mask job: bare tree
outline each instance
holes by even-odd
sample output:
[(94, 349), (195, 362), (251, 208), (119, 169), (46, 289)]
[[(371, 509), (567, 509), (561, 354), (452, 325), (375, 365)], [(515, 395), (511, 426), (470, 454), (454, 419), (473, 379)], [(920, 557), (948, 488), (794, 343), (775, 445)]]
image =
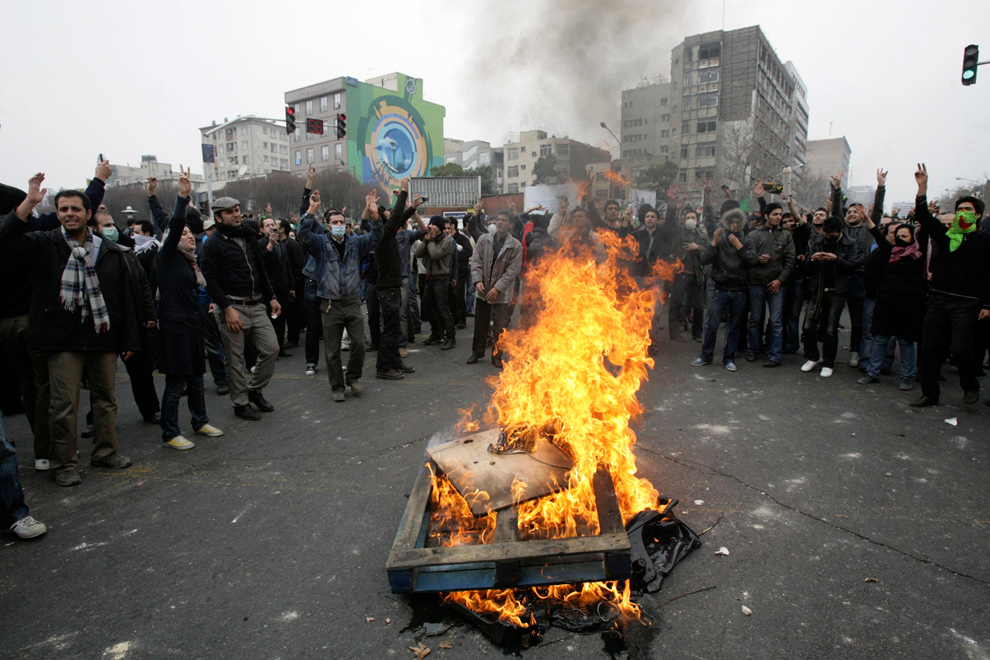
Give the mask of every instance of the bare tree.
[(754, 150), (754, 127), (752, 121), (748, 120), (730, 122), (719, 122), (718, 149), (716, 171), (716, 178), (725, 183), (735, 190), (749, 191), (751, 180), (750, 176)]
[(808, 171), (806, 169), (802, 178), (794, 177), (792, 181), (791, 188), (795, 203), (798, 207), (802, 206), (812, 209), (825, 206), (830, 194), (830, 177), (822, 173)]

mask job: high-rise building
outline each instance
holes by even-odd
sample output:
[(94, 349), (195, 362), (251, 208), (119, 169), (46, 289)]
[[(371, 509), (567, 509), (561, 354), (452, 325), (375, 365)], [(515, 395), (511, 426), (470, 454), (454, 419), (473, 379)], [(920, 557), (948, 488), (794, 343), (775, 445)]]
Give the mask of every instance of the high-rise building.
[(274, 120), (245, 115), (232, 121), (225, 119), (219, 126), (215, 120), (210, 126), (200, 128), (202, 145), (213, 145), (214, 159), (212, 166), (204, 162), (204, 167), (212, 167), (211, 176), (213, 181), (220, 182), (263, 175), (278, 171), (289, 172), (289, 141), (284, 128)]
[[(111, 176), (106, 182), (108, 187), (116, 187), (136, 185), (144, 187), (149, 177), (156, 177), (160, 183), (177, 183), (181, 174), (173, 171), (171, 164), (158, 161), (156, 155), (142, 155), (139, 167), (111, 163)], [(203, 185), (204, 179), (200, 174), (193, 174), (189, 177), (195, 190)]]
[[(546, 131), (538, 130), (524, 131), (514, 140), (507, 142), (503, 147), (505, 162), (504, 172), (505, 192), (510, 194), (523, 192), (526, 186), (541, 183), (555, 184), (573, 180), (584, 180), (587, 174), (586, 167), (590, 163), (608, 162), (612, 159), (608, 151), (565, 137), (549, 136)], [(541, 160), (552, 163), (552, 172), (537, 172), (537, 165)]]
[[(350, 77), (340, 77), (286, 92), (285, 103), (295, 108), (296, 131), (290, 139), (290, 169), (294, 174), (303, 175), (311, 163), (319, 170), (330, 168), (348, 170), (364, 184), (397, 187), (401, 178), (428, 176), (432, 168), (443, 164), (443, 125), (445, 107), (423, 100), (423, 81), (400, 73), (392, 73), (362, 82)], [(324, 120), (324, 133), (316, 134), (307, 132), (307, 118)], [(338, 140), (336, 123), (339, 115), (345, 115), (346, 133)]]
[(754, 180), (779, 181), (784, 168), (803, 162), (807, 120), (806, 90), (796, 74), (796, 67), (783, 64), (758, 25), (731, 31), (716, 31), (688, 37), (672, 50), (670, 109), (671, 119), (669, 151), (680, 167), (678, 181), (689, 188), (698, 188), (705, 177), (729, 183), (733, 188), (746, 190)]
[(851, 153), (851, 149), (845, 137), (807, 141), (807, 155), (805, 169), (806, 175), (813, 176), (831, 176), (841, 171), (843, 172), (842, 188), (847, 190), (848, 186)]
[(660, 77), (641, 81), (636, 87), (622, 91), (621, 126), (620, 138), (621, 146), (620, 156), (621, 160), (669, 156), (671, 120), (671, 83)]

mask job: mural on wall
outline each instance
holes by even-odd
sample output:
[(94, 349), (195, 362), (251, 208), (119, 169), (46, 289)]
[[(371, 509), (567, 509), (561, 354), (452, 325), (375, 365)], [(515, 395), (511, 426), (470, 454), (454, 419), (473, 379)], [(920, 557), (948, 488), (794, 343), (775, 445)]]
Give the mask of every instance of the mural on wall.
[(399, 75), (399, 93), (369, 84), (358, 83), (355, 89), (347, 89), (347, 106), (350, 113), (348, 125), (356, 127), (355, 139), (347, 145), (356, 153), (349, 154), (350, 162), (361, 162), (361, 182), (370, 185), (378, 185), (388, 188), (398, 187), (401, 178), (428, 176), (432, 168), (443, 164), (443, 119), (445, 112), (443, 106), (423, 101), (421, 87), (416, 79)]

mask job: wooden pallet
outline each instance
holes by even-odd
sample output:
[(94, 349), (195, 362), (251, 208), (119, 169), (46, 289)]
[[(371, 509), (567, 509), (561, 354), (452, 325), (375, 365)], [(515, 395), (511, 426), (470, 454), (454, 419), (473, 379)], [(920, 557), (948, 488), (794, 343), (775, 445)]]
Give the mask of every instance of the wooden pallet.
[(606, 470), (600, 469), (592, 480), (601, 532), (597, 535), (555, 540), (517, 540), (517, 514), (514, 507), (498, 511), (492, 543), (483, 545), (464, 545), (449, 547), (425, 547), (430, 517), (429, 507), (432, 484), (430, 471), (424, 466), (417, 477), (386, 565), (392, 593), (427, 593), (498, 588), (511, 588), (625, 579), (631, 575), (630, 543), (623, 525), (611, 477)]

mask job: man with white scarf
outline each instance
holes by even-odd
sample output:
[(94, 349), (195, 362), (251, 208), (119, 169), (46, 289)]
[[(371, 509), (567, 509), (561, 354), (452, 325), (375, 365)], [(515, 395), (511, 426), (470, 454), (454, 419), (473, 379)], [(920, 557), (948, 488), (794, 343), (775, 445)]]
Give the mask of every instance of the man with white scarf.
[(92, 216), (89, 197), (76, 190), (62, 190), (55, 197), (56, 212), (61, 227), (50, 231), (26, 232), (33, 209), (43, 200), (47, 191), (41, 189), (45, 174), (39, 173), (30, 179), (28, 194), (22, 203), (0, 223), (0, 242), (29, 254), (33, 272), (25, 275), (34, 281), (29, 319), (29, 344), (33, 349), (47, 354), (51, 385), (50, 427), (52, 439), (52, 464), (58, 486), (73, 486), (82, 482), (78, 470), (77, 427), (80, 390), (83, 373), (88, 375), (95, 434), (91, 462), (93, 466), (120, 469), (131, 465), (130, 460), (118, 452), (115, 426), (117, 409), (114, 392), (117, 354), (128, 360), (140, 346), (137, 320), (132, 302), (131, 283), (122, 248), (91, 231), (88, 224)]

